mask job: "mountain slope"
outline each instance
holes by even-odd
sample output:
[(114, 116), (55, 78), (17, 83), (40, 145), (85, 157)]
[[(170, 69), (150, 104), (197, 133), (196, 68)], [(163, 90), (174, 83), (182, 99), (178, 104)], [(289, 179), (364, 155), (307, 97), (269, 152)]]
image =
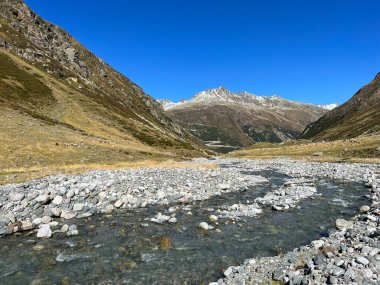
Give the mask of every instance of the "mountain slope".
[(246, 92), (238, 93), (233, 93), (222, 87), (208, 90), (198, 93), (191, 100), (175, 103), (165, 101), (161, 101), (167, 112), (179, 124), (190, 131), (208, 145), (216, 150), (224, 152), (251, 145), (257, 142), (281, 142), (298, 137), (307, 125), (314, 121), (324, 114), (328, 111), (320, 107), (309, 104), (289, 101), (276, 96), (257, 96)]
[(318, 120), (307, 127), (303, 133), (302, 138), (312, 138), (316, 140), (330, 140), (352, 138), (367, 133), (377, 132), (380, 131), (380, 72), (372, 82), (362, 88), (348, 101), (342, 105), (334, 109), (326, 114)]
[(165, 114), (160, 104), (143, 92), (143, 90), (85, 48), (62, 29), (45, 21), (20, 0), (1, 0), (0, 5), (0, 119), (2, 123), (0, 128), (2, 151), (0, 157), (2, 168), (69, 163), (84, 163), (123, 161), (132, 157), (165, 156), (199, 155), (204, 153), (205, 148), (196, 138), (184, 131)]

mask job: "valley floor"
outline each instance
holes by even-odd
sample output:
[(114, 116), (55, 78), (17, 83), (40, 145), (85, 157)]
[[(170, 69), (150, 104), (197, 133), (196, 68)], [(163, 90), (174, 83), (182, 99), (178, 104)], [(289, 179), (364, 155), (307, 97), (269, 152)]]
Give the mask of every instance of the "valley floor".
[[(178, 168), (147, 168), (123, 170), (94, 171), (75, 176), (59, 175), (19, 184), (10, 184), (0, 188), (0, 232), (3, 236), (0, 265), (2, 277), (10, 284), (30, 283), (43, 284), (72, 281), (83, 284), (130, 281), (139, 284), (165, 284), (204, 283), (217, 279), (213, 284), (257, 284), (275, 281), (281, 284), (380, 284), (380, 233), (378, 225), (380, 213), (380, 164), (327, 163), (305, 162), (287, 159), (265, 160), (231, 159), (197, 159), (190, 162), (178, 163)], [(260, 220), (270, 237), (289, 250), (291, 239), (300, 248), (272, 257), (269, 252), (254, 251), (273, 243), (268, 237), (254, 238), (260, 236)], [(306, 226), (312, 223), (301, 219), (313, 208), (318, 209), (313, 220), (329, 230), (330, 235), (313, 240)], [(278, 231), (272, 228), (274, 220), (289, 215), (296, 215), (299, 224), (280, 222)], [(115, 244), (124, 241), (136, 233), (141, 233), (142, 245), (130, 246), (135, 239), (120, 247)], [(335, 229), (320, 216), (321, 212), (336, 218)], [(243, 256), (250, 252), (251, 256), (240, 267), (234, 262), (244, 262), (233, 254)], [(206, 255), (213, 258), (207, 267), (203, 261)], [(224, 266), (223, 277), (218, 272), (218, 266)], [(317, 208), (322, 201), (327, 208)], [(189, 262), (180, 263), (184, 256)], [(153, 263), (158, 266), (147, 270)], [(350, 212), (356, 215), (350, 220)], [(159, 244), (151, 238), (159, 238)], [(140, 215), (142, 220), (133, 221)], [(104, 272), (93, 271), (98, 268)], [(333, 194), (339, 196), (327, 198)], [(104, 215), (104, 220), (97, 222)]]

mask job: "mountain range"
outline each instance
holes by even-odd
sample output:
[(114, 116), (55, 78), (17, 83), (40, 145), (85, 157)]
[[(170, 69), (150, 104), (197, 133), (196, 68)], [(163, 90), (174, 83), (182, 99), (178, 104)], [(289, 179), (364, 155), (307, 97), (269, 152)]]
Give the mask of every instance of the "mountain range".
[(298, 138), (305, 128), (311, 123), (315, 121), (326, 113), (328, 109), (332, 109), (336, 105), (320, 106), (298, 102), (290, 101), (277, 96), (259, 96), (246, 92), (234, 93), (223, 87), (207, 90), (196, 94), (193, 98), (176, 103), (166, 100), (159, 100), (169, 116), (173, 118), (179, 125), (188, 130), (210, 147), (221, 152), (226, 152), (231, 150), (248, 146), (258, 142), (281, 142)]

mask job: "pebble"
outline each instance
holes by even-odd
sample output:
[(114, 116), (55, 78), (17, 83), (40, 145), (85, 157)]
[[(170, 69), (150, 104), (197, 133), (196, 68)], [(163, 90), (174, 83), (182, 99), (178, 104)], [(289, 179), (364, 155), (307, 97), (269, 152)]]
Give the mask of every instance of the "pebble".
[(35, 218), (32, 222), (32, 224), (37, 226), (41, 224), (42, 223), (42, 219), (40, 218)]
[(224, 275), (228, 277), (229, 276), (232, 274), (235, 268), (234, 266), (229, 266), (231, 267), (227, 268), (228, 269), (224, 271)]
[(71, 189), (66, 193), (66, 197), (69, 198), (70, 198), (74, 197), (75, 193), (75, 191)]
[(27, 221), (22, 221), (21, 224), (21, 230), (26, 231), (33, 229), (34, 227), (32, 223), (33, 222)]
[(62, 213), (62, 210), (60, 208), (54, 207), (55, 208), (51, 208), (50, 211), (53, 217), (60, 217)]
[(205, 222), (201, 222), (198, 226), (198, 228), (205, 230), (209, 230), (210, 228), (210, 226)]
[(60, 205), (62, 204), (64, 199), (63, 198), (62, 196), (55, 196), (55, 197), (52, 202), (52, 203), (56, 205)]
[(78, 204), (74, 204), (73, 207), (73, 211), (78, 212), (83, 210), (84, 206), (84, 204), (80, 203), (76, 203)]
[(50, 226), (51, 225), (46, 224), (42, 224), (39, 229), (37, 233), (37, 237), (40, 238), (51, 238), (52, 236), (52, 232)]
[(340, 229), (348, 228), (351, 224), (352, 223), (344, 219), (337, 219), (335, 223), (337, 229), (342, 230)]
[(213, 222), (217, 222), (218, 221), (218, 217), (215, 215), (210, 215), (209, 217), (209, 221)]
[(230, 185), (228, 184), (220, 184), (219, 187), (220, 190), (226, 190), (230, 188)]
[(25, 194), (23, 193), (18, 193), (14, 194), (12, 197), (11, 195), (11, 200), (14, 202), (20, 202), (23, 198), (24, 200)]
[(171, 218), (167, 221), (170, 223), (174, 223), (172, 224), (177, 223), (177, 219), (174, 217)]
[(325, 242), (322, 240), (314, 240), (316, 241), (312, 241), (311, 243), (315, 249), (319, 249), (323, 246)]
[(50, 216), (43, 216), (41, 219), (41, 223), (45, 224), (49, 224), (52, 220)]
[(63, 218), (67, 220), (75, 218), (77, 214), (73, 212), (69, 211), (62, 211), (61, 216), (61, 218)]
[(68, 232), (69, 228), (69, 225), (66, 224), (62, 226), (60, 230), (63, 234), (64, 233)]
[(370, 207), (366, 205), (365, 205), (361, 207), (360, 207), (359, 211), (365, 213), (369, 211), (370, 211)]
[(369, 263), (368, 259), (364, 258), (366, 257), (360, 256), (358, 257), (357, 257), (356, 261), (359, 263), (364, 265), (368, 265)]
[(38, 244), (38, 245), (33, 246), (33, 250), (38, 251), (42, 251), (45, 247), (42, 245)]
[(342, 268), (338, 267), (339, 268), (334, 269), (333, 274), (335, 276), (340, 276), (344, 274), (345, 272), (346, 271)]
[(47, 204), (50, 200), (50, 197), (47, 195), (46, 194), (38, 196), (35, 200), (40, 204), (43, 205)]
[(117, 200), (119, 201), (116, 201), (114, 205), (116, 209), (117, 208), (121, 208), (119, 207), (123, 206), (124, 202), (121, 200)]

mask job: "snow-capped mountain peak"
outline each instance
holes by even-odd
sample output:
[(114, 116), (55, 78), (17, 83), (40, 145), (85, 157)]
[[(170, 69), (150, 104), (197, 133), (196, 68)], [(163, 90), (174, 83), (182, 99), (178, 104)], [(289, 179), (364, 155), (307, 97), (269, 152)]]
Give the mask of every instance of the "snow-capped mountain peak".
[[(314, 105), (303, 103), (289, 101), (277, 95), (267, 96), (263, 96), (255, 95), (245, 91), (236, 93), (230, 91), (223, 87), (217, 87), (219, 88), (210, 89), (199, 92), (190, 99), (175, 103), (169, 100), (159, 100), (159, 101), (165, 110), (191, 107), (201, 105), (205, 106), (208, 105), (237, 105), (254, 109), (268, 109), (275, 108), (284, 109), (292, 108), (296, 105), (308, 108)], [(331, 104), (329, 105), (318, 105), (318, 107), (328, 110), (331, 110), (337, 106), (337, 104)]]
[(332, 103), (332, 104), (321, 105), (317, 105), (317, 106), (327, 110), (332, 110), (339, 106), (340, 105), (336, 103)]
[(205, 102), (203, 103), (219, 101), (220, 102), (229, 102), (233, 100), (233, 96), (235, 95), (223, 87), (217, 87), (219, 88), (212, 89), (208, 89), (208, 90), (197, 93), (194, 97), (189, 100), (189, 102), (196, 103)]
[(164, 110), (167, 110), (172, 108), (179, 104), (179, 103), (172, 102), (171, 100), (165, 99), (160, 99), (158, 100), (157, 100), (162, 106)]

